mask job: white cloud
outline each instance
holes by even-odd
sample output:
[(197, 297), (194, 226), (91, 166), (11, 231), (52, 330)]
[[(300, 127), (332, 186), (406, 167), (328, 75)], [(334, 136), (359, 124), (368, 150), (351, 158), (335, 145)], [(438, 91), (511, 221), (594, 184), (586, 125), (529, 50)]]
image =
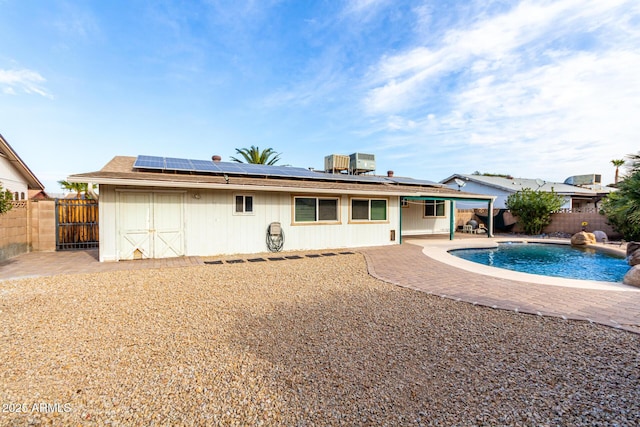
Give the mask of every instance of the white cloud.
[[(514, 67), (529, 63), (541, 52), (536, 50), (544, 48), (544, 44), (580, 28), (580, 32), (591, 31), (612, 21), (610, 16), (623, 1), (609, 2), (592, 1), (587, 4), (581, 0), (566, 0), (561, 2), (543, 3), (524, 1), (507, 13), (480, 21), (468, 29), (452, 29), (446, 33), (438, 47), (415, 46), (402, 54), (384, 57), (369, 77), (369, 83), (372, 87), (365, 100), (366, 109), (372, 114), (394, 112), (412, 108), (426, 100), (419, 95), (435, 86), (451, 73), (464, 71), (468, 68), (475, 72), (490, 68), (508, 72)], [(534, 42), (539, 45), (530, 47)]]
[(575, 0), (554, 1), (523, 1), (504, 14), (481, 18), (471, 25), (450, 29), (438, 40), (429, 39), (400, 53), (383, 57), (367, 78), (368, 91), (363, 98), (364, 107), (370, 117), (386, 118), (388, 132), (408, 131), (401, 139), (387, 136), (389, 148), (396, 141), (403, 144), (411, 134), (415, 143), (410, 149), (416, 157), (427, 149), (434, 155), (456, 151), (458, 168), (467, 162), (476, 171), (489, 158), (492, 165), (510, 172), (533, 170), (536, 176), (559, 174), (558, 161), (568, 168), (588, 168), (580, 173), (594, 172), (595, 158), (605, 167), (611, 158), (617, 158), (634, 151), (640, 138), (640, 76), (637, 72), (640, 67), (640, 2), (620, 0), (608, 2)]
[(4, 70), (0, 69), (0, 85), (3, 89), (3, 93), (15, 95), (19, 91), (29, 94), (35, 94), (52, 99), (53, 97), (42, 85), (46, 80), (38, 73), (34, 71), (26, 69), (18, 70)]

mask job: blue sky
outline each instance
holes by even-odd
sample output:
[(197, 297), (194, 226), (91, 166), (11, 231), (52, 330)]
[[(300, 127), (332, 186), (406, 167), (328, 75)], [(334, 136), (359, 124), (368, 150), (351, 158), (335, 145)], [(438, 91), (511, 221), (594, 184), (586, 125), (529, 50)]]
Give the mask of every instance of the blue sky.
[(98, 170), (115, 155), (152, 155), (207, 159), (216, 153), (228, 161), (238, 147), (271, 147), (282, 154), (282, 164), (322, 168), (325, 154), (375, 153), (379, 175), (393, 169), (397, 175), (440, 181), (453, 173), (492, 172), (559, 182), (574, 174), (601, 173), (605, 183), (614, 181), (611, 160), (640, 151), (640, 4), (637, 0), (475, 1), (328, 0), (324, 1), (228, 0), (192, 1), (74, 1), (0, 0), (0, 132), (51, 192), (60, 191), (56, 181), (74, 173)]

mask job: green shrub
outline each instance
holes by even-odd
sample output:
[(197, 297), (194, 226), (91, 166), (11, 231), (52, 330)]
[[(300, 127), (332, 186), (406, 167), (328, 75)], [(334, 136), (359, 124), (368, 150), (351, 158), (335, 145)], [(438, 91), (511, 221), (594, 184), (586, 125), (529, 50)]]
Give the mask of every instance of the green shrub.
[(609, 194), (602, 204), (602, 209), (607, 217), (609, 224), (617, 231), (622, 234), (625, 240), (634, 241), (640, 241), (640, 167), (618, 184), (618, 191)]
[(513, 215), (517, 216), (526, 234), (534, 235), (541, 234), (544, 227), (551, 223), (551, 214), (561, 208), (564, 203), (564, 198), (553, 191), (550, 192), (536, 191), (529, 189), (524, 189), (509, 196), (506, 201), (506, 207), (510, 210)]
[(3, 190), (3, 188), (1, 184), (0, 185), (0, 214), (2, 214), (9, 211), (13, 206), (11, 202), (13, 198), (12, 193), (8, 190)]

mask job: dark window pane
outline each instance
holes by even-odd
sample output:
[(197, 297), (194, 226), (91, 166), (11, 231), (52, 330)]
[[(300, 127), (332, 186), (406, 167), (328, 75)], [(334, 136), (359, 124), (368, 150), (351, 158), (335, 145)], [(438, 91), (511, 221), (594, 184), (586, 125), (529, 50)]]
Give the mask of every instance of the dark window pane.
[(435, 209), (434, 202), (432, 201), (425, 201), (425, 216), (430, 217), (436, 216), (435, 215)]
[(295, 198), (295, 222), (309, 222), (316, 221), (316, 198)]
[(437, 201), (436, 208), (436, 216), (445, 216), (445, 202), (443, 201)]
[(358, 200), (352, 199), (352, 220), (369, 220), (369, 200)]
[(320, 221), (338, 221), (337, 210), (337, 199), (318, 199), (319, 212), (318, 219)]
[(235, 212), (240, 213), (244, 212), (243, 211), (244, 204), (243, 201), (244, 197), (242, 196), (236, 196), (235, 199)]
[(251, 196), (245, 196), (245, 212), (253, 212), (253, 197)]

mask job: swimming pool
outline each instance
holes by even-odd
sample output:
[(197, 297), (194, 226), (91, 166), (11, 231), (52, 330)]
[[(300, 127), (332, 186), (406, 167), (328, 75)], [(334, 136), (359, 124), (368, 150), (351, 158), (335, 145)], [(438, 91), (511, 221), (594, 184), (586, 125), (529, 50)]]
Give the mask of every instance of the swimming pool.
[(453, 255), (466, 260), (490, 266), (512, 270), (526, 273), (574, 279), (613, 282), (621, 282), (629, 267), (624, 257), (617, 257), (605, 252), (596, 250), (592, 248), (576, 248), (568, 245), (535, 243), (508, 242), (499, 244), (497, 248), (479, 249), (459, 249), (448, 251)]

